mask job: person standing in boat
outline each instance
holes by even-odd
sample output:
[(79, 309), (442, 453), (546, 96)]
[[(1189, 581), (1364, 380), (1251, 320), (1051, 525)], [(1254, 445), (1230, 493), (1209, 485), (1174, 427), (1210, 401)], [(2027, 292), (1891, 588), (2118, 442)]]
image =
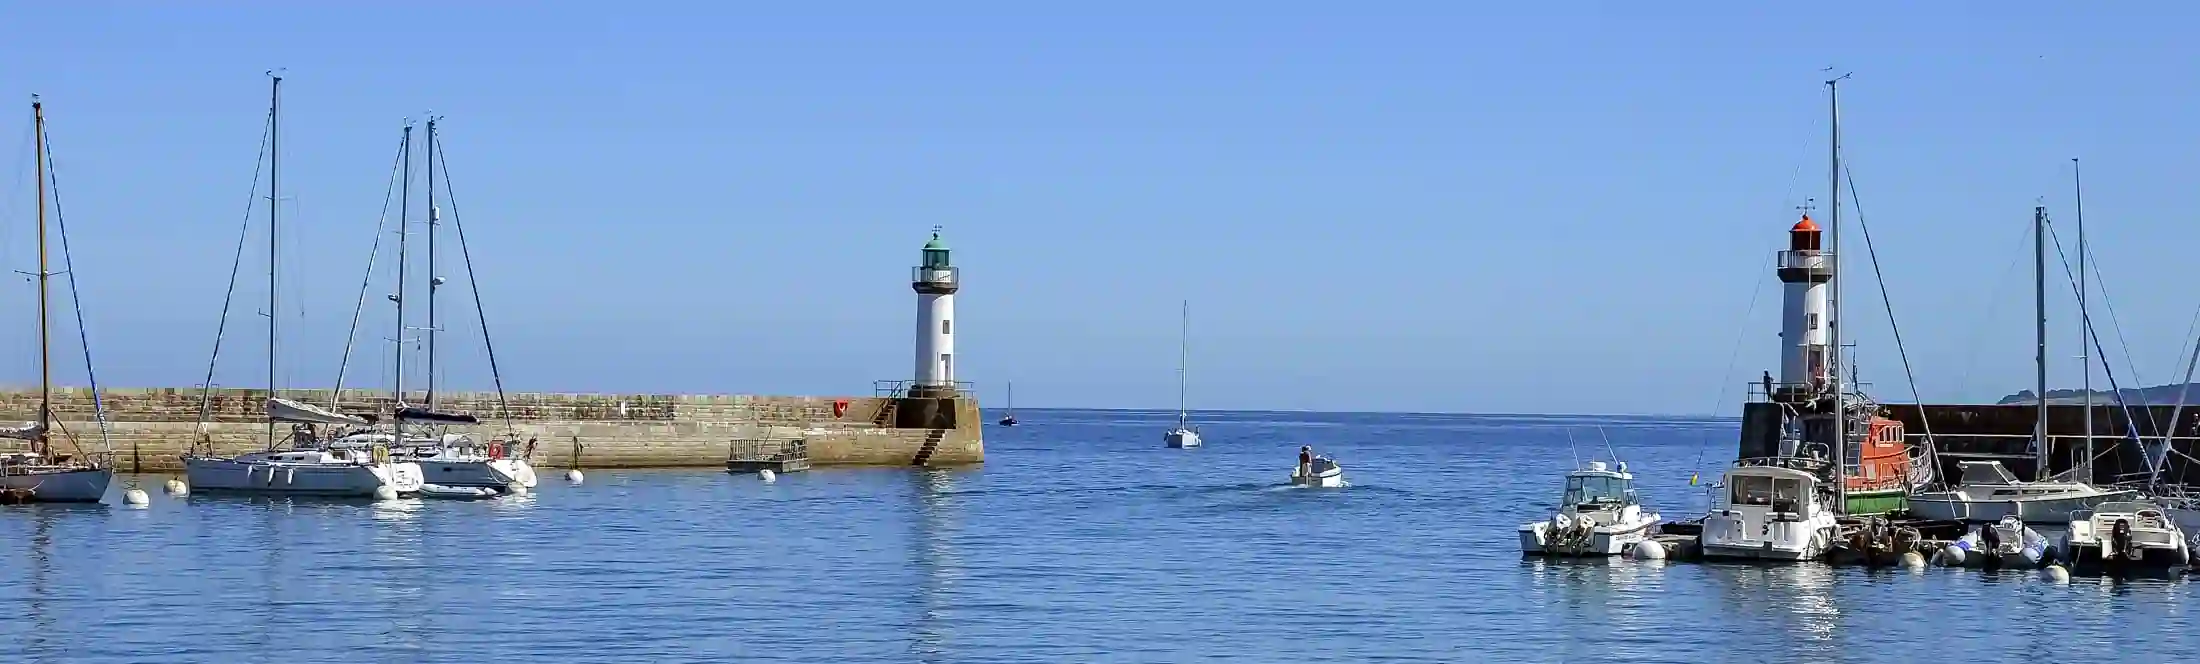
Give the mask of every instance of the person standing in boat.
[(1299, 474), (1302, 476), (1307, 476), (1311, 475), (1311, 464), (1314, 455), (1311, 450), (1311, 446), (1302, 446), (1299, 454), (1298, 461)]

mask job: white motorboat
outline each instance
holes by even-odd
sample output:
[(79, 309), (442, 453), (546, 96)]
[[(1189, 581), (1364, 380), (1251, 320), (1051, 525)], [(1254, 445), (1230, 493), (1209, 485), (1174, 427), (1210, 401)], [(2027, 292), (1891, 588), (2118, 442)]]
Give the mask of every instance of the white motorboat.
[(422, 498), (468, 500), (492, 498), (502, 494), (494, 488), (482, 487), (447, 486), (438, 484), (429, 483), (421, 485), (418, 496)]
[(2021, 521), (2035, 523), (2069, 523), (2075, 514), (2109, 502), (2134, 500), (2139, 496), (2136, 490), (2103, 488), (2076, 481), (2021, 482), (1997, 461), (1962, 461), (1960, 483), (1953, 488), (1913, 493), (1907, 501), (1910, 514), (1924, 519), (1958, 521), (1981, 524), (1993, 524), (2012, 516)]
[(1180, 338), (1179, 387), (1179, 420), (1173, 429), (1164, 434), (1164, 441), (1167, 448), (1199, 448), (1204, 442), (1198, 431), (1189, 425), (1186, 404), (1186, 383), (1188, 352), (1188, 300), (1183, 303), (1182, 318), (1182, 330)]
[(2162, 506), (2146, 501), (2120, 501), (2104, 503), (2074, 516), (2064, 537), (2063, 554), (2077, 567), (2148, 568), (2181, 569), (2190, 564), (2191, 559), (2188, 538)]
[(1635, 544), (1646, 540), (1660, 517), (1656, 512), (1645, 509), (1640, 503), (1625, 464), (1619, 463), (1616, 471), (1603, 462), (1593, 461), (1566, 475), (1565, 489), (1558, 512), (1551, 519), (1520, 525), (1519, 534), (1523, 555), (1608, 556), (1622, 554)]
[(1791, 467), (1780, 459), (1742, 459), (1726, 472), (1722, 483), (1726, 490), (1720, 493), (1703, 522), (1701, 542), (1704, 557), (1711, 558), (1797, 561), (1815, 559), (1824, 554), (1838, 536), (1836, 515), (1824, 496), (1826, 488), (1815, 474)]
[(112, 469), (94, 464), (79, 463), (66, 458), (54, 459), (37, 452), (19, 452), (0, 454), (0, 489), (29, 492), (31, 500), (39, 502), (61, 502), (94, 503), (102, 501), (113, 476)]
[(1336, 488), (1345, 486), (1342, 469), (1336, 462), (1324, 456), (1315, 456), (1306, 467), (1294, 467), (1291, 477), (1291, 484), (1299, 486), (1326, 488)]

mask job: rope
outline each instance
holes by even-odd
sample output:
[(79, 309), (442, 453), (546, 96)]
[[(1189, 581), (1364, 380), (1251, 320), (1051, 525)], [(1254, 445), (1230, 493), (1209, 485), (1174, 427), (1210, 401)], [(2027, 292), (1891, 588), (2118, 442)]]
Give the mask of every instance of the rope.
[[(2105, 278), (2099, 270), (2099, 259), (2088, 247), (2087, 254), (2093, 259), (2089, 270), (2094, 278), (2093, 282), (2101, 294), (2100, 298), (2108, 311), (2112, 328), (2126, 357), (2126, 362), (2134, 381), (2138, 385), (2141, 404), (2149, 416), (2150, 424), (2154, 426), (2156, 431), (2162, 431), (2162, 424), (2155, 416), (2151, 409), (2151, 399), (2146, 396), (2145, 389), (2146, 381), (2139, 373), (2127, 340), (2122, 331), (2119, 318), (2114, 309), (2112, 299), (2107, 292)], [(2119, 403), (2123, 402), (2120, 390), (2116, 396)], [(2094, 334), (2089, 325), (2089, 334)], [(2106, 357), (2102, 363), (2106, 366)]]
[[(58, 184), (57, 170), (52, 154), (52, 140), (48, 134), (45, 138), (48, 185), (53, 194), (54, 215), (59, 232), (63, 261), (63, 272), (69, 276), (67, 280), (73, 314), (77, 322), (81, 348), (85, 363), (95, 409), (95, 419), (99, 427), (103, 451), (101, 455), (103, 464), (111, 464), (114, 451), (111, 438), (111, 430), (96, 374), (84, 321), (83, 310), (73, 271), (73, 262)], [(83, 451), (72, 439), (71, 443), (81, 455)]]
[(470, 288), (482, 329), (485, 348), (498, 398), (500, 414), (505, 421), (508, 431), (516, 431), (511, 414), (488, 327), (469, 247), (455, 198), (455, 189), (451, 184), (449, 176), (450, 170), (444, 158), (444, 152), (435, 144), (430, 144), (431, 159), (442, 165), (446, 199), (450, 201), (452, 223), (459, 240), (462, 256), (468, 275)]
[(1853, 173), (1844, 164), (1842, 173), (1849, 186), (1852, 205), (1856, 210), (1857, 223), (1864, 238), (1867, 251), (1873, 270), (1876, 284), (1884, 306), (1906, 379), (1913, 394), (1913, 400), (1918, 412), (1918, 418), (1924, 430), (1925, 458), (1930, 459), (1936, 472), (1938, 468), (1935, 440), (1929, 420), (1925, 415), (1922, 399), (1891, 302), (1874, 244), (1862, 208), (1860, 198), (1853, 180)]
[[(271, 109), (259, 146), (253, 179), (243, 220), (240, 226), (239, 238), (220, 317), (217, 324), (217, 333), (202, 388), (202, 396), (198, 420), (195, 427), (193, 447), (197, 447), (206, 434), (205, 430), (210, 415), (211, 393), (214, 373), (225, 334), (227, 317), (232, 305), (245, 247), (249, 237), (250, 219), (257, 200), (257, 185), (267, 161), (267, 145), (273, 129), (275, 118)], [(212, 452), (209, 441), (208, 452)]]
[(367, 292), (371, 282), (378, 256), (383, 233), (387, 225), (389, 204), (397, 184), (404, 145), (401, 139), (398, 156), (393, 157), (390, 180), (386, 186), (385, 195), (370, 251), (369, 259), (359, 292), (331, 397), (330, 407), (333, 411), (339, 406), (345, 377), (353, 350)]
[[(2081, 322), (2083, 330), (2094, 351), (2105, 359), (2101, 364), (2113, 392), (2120, 395), (2121, 390), (2112, 366), (2106, 361), (2105, 352), (2091, 324), (2089, 313), (2081, 312)], [(2136, 423), (2130, 412), (2130, 407), (2119, 397), (2116, 402), (2126, 421), (2128, 439), (2139, 446), (2143, 457), (2147, 459), (2151, 471), (2154, 465), (2152, 458), (2138, 438)], [(2053, 244), (2065, 270), (2067, 282), (2076, 290), (2075, 274), (2050, 221), (2047, 225), (2048, 237)], [(2088, 459), (2088, 463), (2098, 460), (2099, 455)], [(2104, 290), (2103, 299), (2107, 296)]]

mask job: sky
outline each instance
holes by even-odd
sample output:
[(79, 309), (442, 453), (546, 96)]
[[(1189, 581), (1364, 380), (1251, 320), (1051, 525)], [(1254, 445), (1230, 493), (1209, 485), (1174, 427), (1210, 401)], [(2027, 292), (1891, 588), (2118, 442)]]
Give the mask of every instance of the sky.
[[(204, 382), (248, 204), (267, 189), (255, 175), (273, 68), (283, 70), (278, 383), (387, 388), (394, 370), (392, 226), (379, 230), (402, 126), (436, 114), (450, 173), (439, 237), (439, 386), (488, 389), (483, 320), (506, 388), (514, 391), (869, 395), (874, 380), (910, 378), (916, 310), (908, 275), (931, 228), (943, 227), (965, 281), (957, 300), (957, 373), (997, 407), (1012, 380), (1020, 407), (1173, 408), (1180, 302), (1191, 302), (1189, 401), (1195, 409), (1731, 414), (1744, 384), (1777, 365), (1779, 296), (1772, 257), (1808, 198), (1824, 219), (1828, 187), (1827, 77), (1841, 72), (1843, 152), (1859, 198), (1844, 204), (1844, 334), (1873, 393), (1887, 401), (1990, 401), (2033, 384), (2030, 210), (2045, 204), (2066, 244), (2076, 242), (2071, 159), (2082, 158), (2088, 238), (2100, 277), (2092, 308), (2120, 382), (2165, 383), (2182, 376), (2198, 295), (2178, 276), (2200, 234), (2183, 194), (2200, 166), (2198, 49), (2182, 32), (2200, 8), (2174, 3), (1373, 3), (1113, 3), (1085, 8), (1034, 3), (630, 3), (0, 3), (0, 96), (17, 104), (0, 118), (0, 256), (11, 272), (37, 271), (29, 95), (43, 95), (73, 267), (89, 346), (102, 386), (189, 386)], [(254, 206), (215, 384), (255, 388), (267, 384), (266, 204)], [(35, 289), (19, 275), (0, 305), (23, 313), (0, 332), (0, 383), (36, 385)], [(2057, 262), (2050, 269), (2050, 382), (2073, 387), (2080, 377), (2074, 295)], [(55, 324), (58, 381), (86, 382), (74, 311), (62, 294)], [(424, 175), (412, 176), (412, 277), (424, 274)], [(475, 282), (456, 253), (455, 226), (464, 226)], [(1863, 252), (1858, 214), (1871, 231), (1878, 275)], [(1878, 290), (1883, 282), (1903, 338), (1898, 347)]]

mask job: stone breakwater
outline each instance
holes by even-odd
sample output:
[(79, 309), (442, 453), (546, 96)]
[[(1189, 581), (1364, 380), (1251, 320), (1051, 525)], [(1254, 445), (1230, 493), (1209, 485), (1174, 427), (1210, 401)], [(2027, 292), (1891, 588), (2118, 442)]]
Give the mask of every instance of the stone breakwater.
[[(494, 392), (438, 393), (437, 410), (470, 413), (482, 419), (479, 425), (454, 428), (484, 440), (509, 434), (539, 441), (532, 462), (550, 467), (722, 467), (731, 450), (767, 442), (801, 440), (814, 465), (963, 465), (983, 462), (982, 421), (975, 398), (812, 397), (732, 395), (644, 395), (508, 393), (501, 406)], [(265, 390), (217, 388), (203, 400), (198, 388), (129, 388), (103, 390), (100, 396), (107, 413), (107, 433), (119, 470), (154, 472), (181, 470), (180, 457), (201, 434), (223, 455), (261, 449), (266, 445)], [(91, 389), (57, 387), (52, 395), (58, 447), (94, 452), (103, 447)], [(0, 391), (0, 416), (10, 422), (35, 420), (39, 395), (35, 390)], [(389, 394), (345, 390), (335, 409), (349, 413), (388, 412)], [(332, 404), (330, 390), (281, 390), (278, 396), (323, 406)], [(424, 403), (425, 394), (410, 394), (407, 402)]]

